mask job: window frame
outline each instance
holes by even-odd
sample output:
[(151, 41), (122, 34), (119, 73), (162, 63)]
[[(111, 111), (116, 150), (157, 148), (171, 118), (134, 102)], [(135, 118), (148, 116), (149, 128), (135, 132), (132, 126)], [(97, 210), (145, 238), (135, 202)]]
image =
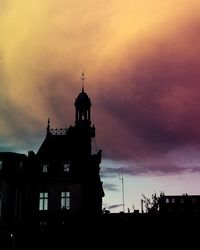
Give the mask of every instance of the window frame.
[(176, 204), (176, 199), (174, 198), (171, 199), (172, 204)]
[(168, 204), (170, 203), (170, 198), (166, 197), (168, 198), (165, 198), (165, 203)]
[(46, 174), (47, 172), (48, 174), (49, 168), (49, 163), (47, 162), (42, 162), (41, 165), (41, 169), (42, 173)]
[(61, 210), (70, 210), (71, 202), (71, 195), (70, 191), (62, 191), (61, 194)]
[(48, 205), (49, 193), (47, 192), (40, 192), (39, 195), (39, 211), (47, 211), (48, 209)]
[(71, 166), (71, 162), (69, 161), (62, 161), (62, 171), (65, 173), (69, 173), (70, 171)]

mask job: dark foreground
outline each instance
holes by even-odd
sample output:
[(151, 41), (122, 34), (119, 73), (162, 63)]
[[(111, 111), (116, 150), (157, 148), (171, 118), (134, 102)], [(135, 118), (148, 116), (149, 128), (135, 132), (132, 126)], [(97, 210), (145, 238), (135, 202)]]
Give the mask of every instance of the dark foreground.
[(89, 248), (95, 249), (120, 248), (125, 249), (125, 247), (129, 247), (131, 249), (149, 248), (158, 249), (174, 249), (175, 245), (179, 249), (183, 247), (191, 249), (198, 244), (199, 246), (200, 224), (200, 217), (196, 215), (180, 215), (176, 214), (170, 215), (152, 214), (126, 214), (121, 213), (117, 214), (106, 214), (96, 218), (74, 218), (64, 223), (60, 226), (55, 224), (49, 225), (41, 231), (37, 231), (33, 228), (23, 228), (8, 237), (4, 234), (1, 234), (0, 247), (1, 250), (17, 250), (54, 249), (58, 250), (65, 249), (73, 249), (80, 248), (84, 249)]

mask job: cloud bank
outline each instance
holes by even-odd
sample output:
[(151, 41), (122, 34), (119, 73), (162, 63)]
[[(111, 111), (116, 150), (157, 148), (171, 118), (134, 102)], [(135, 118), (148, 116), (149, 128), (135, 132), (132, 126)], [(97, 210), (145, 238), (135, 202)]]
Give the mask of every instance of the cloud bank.
[(102, 1), (95, 1), (88, 0), (78, 4), (72, 0), (55, 2), (50, 0), (40, 1), (30, 0), (28, 5), (25, 0), (11, 1), (1, 1), (0, 24), (1, 39), (0, 44), (0, 136), (1, 140), (0, 149), (5, 150), (21, 150), (39, 147), (45, 133), (47, 117), (51, 117), (53, 127), (65, 127), (74, 122), (74, 111), (73, 102), (81, 87), (80, 77), (83, 67), (87, 75), (85, 87), (93, 102), (92, 118), (97, 127), (97, 143), (103, 150), (104, 158), (119, 161), (126, 161), (128, 167), (127, 174), (160, 173), (168, 174), (187, 170), (198, 171), (200, 164), (200, 160), (198, 154), (200, 138), (200, 114), (199, 110), (200, 88), (200, 75), (199, 71), (200, 63), (200, 22), (199, 15), (200, 3), (196, 0), (189, 1), (178, 0), (163, 2), (156, 0), (149, 1), (143, 0), (138, 3), (133, 3), (127, 0), (122, 3), (118, 0)]

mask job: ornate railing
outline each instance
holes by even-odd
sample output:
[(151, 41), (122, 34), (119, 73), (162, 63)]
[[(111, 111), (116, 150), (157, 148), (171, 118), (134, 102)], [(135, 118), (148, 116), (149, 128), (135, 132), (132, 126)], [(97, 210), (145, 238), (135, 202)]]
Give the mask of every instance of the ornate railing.
[(66, 135), (67, 133), (67, 128), (59, 128), (61, 129), (55, 128), (56, 129), (51, 128), (50, 131), (50, 135)]

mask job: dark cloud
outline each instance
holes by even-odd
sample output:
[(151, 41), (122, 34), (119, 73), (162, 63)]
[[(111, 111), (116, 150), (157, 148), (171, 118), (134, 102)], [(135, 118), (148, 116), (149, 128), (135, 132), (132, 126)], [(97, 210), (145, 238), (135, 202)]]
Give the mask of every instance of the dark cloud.
[(124, 206), (122, 205), (124, 204), (113, 204), (115, 205), (110, 205), (105, 208), (110, 209), (114, 209), (120, 207)]
[[(127, 163), (128, 167), (119, 168), (111, 167), (106, 168), (105, 174), (106, 173), (107, 173), (114, 176), (114, 174), (118, 174), (120, 178), (122, 171), (124, 175), (131, 175), (135, 176), (140, 175), (156, 175), (163, 175), (167, 174), (168, 176), (169, 174), (171, 175), (188, 171), (188, 168), (174, 164), (166, 164), (166, 162), (161, 160), (160, 163), (147, 163), (149, 162), (143, 163), (139, 163), (135, 164), (131, 163)], [(190, 166), (190, 171), (199, 171), (200, 168), (198, 166), (196, 167)]]
[(189, 168), (190, 172), (191, 172), (195, 173), (200, 172), (200, 166), (193, 166)]
[(110, 183), (104, 183), (103, 186), (105, 190), (110, 191), (118, 191), (117, 185)]
[[(104, 147), (104, 155), (114, 159), (129, 160), (136, 163), (141, 161), (142, 164), (134, 164), (129, 168), (130, 174), (138, 174), (150, 172), (173, 173), (177, 173), (185, 170), (185, 168), (176, 163), (168, 163), (165, 156), (178, 148), (189, 146), (193, 146), (200, 150), (200, 107), (199, 103), (200, 97), (200, 35), (199, 30), (200, 20), (195, 18), (180, 26), (179, 29), (170, 31), (164, 36), (154, 38), (154, 44), (150, 49), (147, 43), (142, 53), (138, 52), (138, 56), (131, 54), (132, 49), (130, 46), (126, 55), (122, 60), (122, 66), (112, 72), (113, 79), (109, 79), (107, 86), (102, 88), (98, 95), (97, 100), (102, 112), (101, 120), (105, 111), (105, 117), (108, 118), (107, 123), (98, 122), (105, 128), (100, 131), (100, 139)], [(159, 164), (151, 164), (155, 159), (160, 159)], [(192, 169), (192, 165), (188, 167)]]

